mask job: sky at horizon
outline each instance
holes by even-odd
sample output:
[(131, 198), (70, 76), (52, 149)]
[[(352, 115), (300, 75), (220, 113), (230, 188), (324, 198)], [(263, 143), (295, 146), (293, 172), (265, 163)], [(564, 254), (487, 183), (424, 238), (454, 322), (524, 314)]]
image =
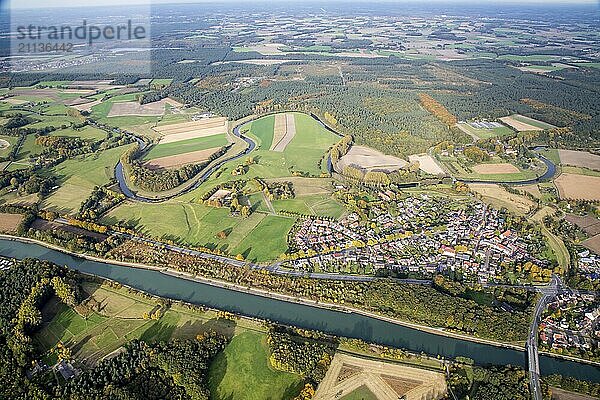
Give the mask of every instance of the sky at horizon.
[[(120, 6), (124, 5), (123, 0), (90, 0), (86, 1), (76, 0), (56, 0), (49, 2), (46, 0), (0, 0), (2, 8), (16, 9), (39, 8), (106, 6)], [(429, 4), (436, 6), (447, 4), (466, 4), (468, 3), (480, 5), (545, 5), (549, 4), (558, 5), (600, 5), (600, 0), (489, 0), (428, 0), (417, 2), (422, 6)], [(185, 3), (190, 4), (196, 3), (200, 4), (205, 3), (251, 3), (247, 0), (127, 0), (126, 5), (171, 4)], [(418, 3), (414, 0), (375, 0), (375, 2), (382, 3), (393, 3), (397, 4), (406, 3)], [(330, 3), (364, 3), (366, 0), (335, 0)], [(304, 3), (298, 0), (276, 0), (276, 3), (280, 5), (298, 3)], [(265, 3), (265, 0), (255, 0), (251, 2), (261, 3)], [(324, 4), (328, 1), (322, 1)]]

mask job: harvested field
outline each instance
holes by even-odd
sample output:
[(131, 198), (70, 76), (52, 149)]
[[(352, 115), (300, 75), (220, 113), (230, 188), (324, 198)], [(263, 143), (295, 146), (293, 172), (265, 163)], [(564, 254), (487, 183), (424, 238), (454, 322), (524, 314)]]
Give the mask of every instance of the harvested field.
[(562, 150), (562, 148), (559, 152), (560, 160), (563, 165), (573, 166), (586, 168), (594, 170), (600, 170), (600, 156), (584, 151)]
[(303, 196), (323, 194), (329, 194), (333, 192), (333, 187), (330, 179), (322, 178), (296, 177), (286, 177), (282, 178), (275, 178), (266, 180), (267, 183), (276, 182), (291, 182), (293, 186), (296, 196)]
[(474, 192), (479, 194), (485, 199), (483, 200), (499, 208), (504, 207), (511, 211), (521, 215), (525, 215), (531, 211), (536, 205), (533, 201), (523, 196), (507, 192), (505, 189), (498, 185), (492, 184), (468, 184), (469, 188)]
[(445, 376), (441, 373), (379, 361), (374, 361), (338, 353), (336, 354), (324, 379), (319, 386), (315, 395), (315, 400), (331, 400), (343, 398), (352, 393), (365, 390), (371, 397), (380, 400), (396, 400), (400, 398), (407, 400), (414, 400), (429, 399), (434, 400), (444, 398), (447, 392)]
[(409, 156), (409, 162), (419, 162), (419, 168), (424, 172), (433, 175), (445, 175), (445, 172), (432, 157), (427, 154), (421, 154), (417, 155), (413, 155)]
[(594, 400), (595, 398), (591, 396), (571, 392), (557, 388), (551, 387), (552, 395), (552, 400)]
[(339, 160), (336, 169), (342, 171), (347, 166), (354, 166), (367, 171), (377, 170), (387, 172), (392, 172), (401, 169), (407, 165), (406, 161), (397, 157), (386, 155), (376, 150), (362, 146), (352, 146), (349, 152)]
[(17, 99), (12, 97), (8, 97), (1, 100), (2, 101), (8, 103), (12, 105), (21, 105), (29, 102), (27, 100)]
[(593, 236), (600, 234), (600, 219), (590, 215), (585, 216), (581, 216), (572, 214), (565, 215), (566, 220), (571, 223), (576, 225), (585, 231), (588, 235)]
[(145, 163), (145, 166), (151, 170), (168, 168), (179, 167), (189, 164), (197, 164), (208, 160), (210, 156), (220, 150), (222, 147), (216, 147), (208, 149), (195, 151), (183, 154), (153, 159)]
[(0, 232), (11, 233), (17, 232), (16, 231), (24, 216), (22, 214), (18, 214), (0, 213)]
[(473, 171), (479, 174), (487, 175), (500, 174), (507, 174), (520, 173), (519, 169), (515, 166), (509, 163), (499, 163), (495, 164), (479, 164), (472, 167)]
[(53, 231), (60, 230), (72, 233), (79, 235), (90, 237), (99, 241), (105, 240), (109, 236), (104, 234), (103, 234), (86, 230), (78, 227), (62, 224), (57, 223), (41, 219), (37, 219), (31, 224), (32, 228), (44, 231)]
[(270, 150), (277, 152), (283, 152), (287, 146), (292, 140), (295, 136), (296, 132), (295, 118), (293, 114), (286, 113), (288, 114), (278, 114), (275, 116), (274, 133), (273, 141)]
[(582, 245), (597, 254), (600, 254), (600, 235), (597, 235), (593, 237), (582, 242)]
[(563, 173), (560, 177), (555, 180), (555, 185), (557, 186), (561, 198), (579, 200), (593, 200), (595, 201), (600, 200), (600, 177), (571, 174), (567, 173)]
[[(75, 104), (74, 104), (70, 106), (80, 111), (85, 111), (90, 112), (92, 108), (93, 107), (101, 103), (103, 101), (100, 99), (97, 100), (89, 101), (83, 103)], [(86, 99), (81, 99), (84, 100), (88, 100)]]
[(519, 121), (512, 116), (508, 117), (504, 117), (499, 120), (503, 122), (503, 123), (519, 132), (526, 131), (540, 131), (544, 129), (524, 122)]
[(226, 134), (228, 130), (228, 123), (227, 118), (221, 117), (214, 118), (211, 118), (181, 123), (166, 125), (153, 128), (156, 132), (162, 135), (160, 142), (162, 144), (176, 142), (195, 138), (206, 137), (221, 134)]
[(541, 198), (542, 194), (538, 185), (536, 184), (532, 184), (534, 185), (524, 185), (519, 187), (522, 191), (528, 193), (532, 195), (536, 198)]
[(109, 117), (130, 116), (162, 116), (165, 112), (165, 108), (167, 104), (175, 106), (181, 104), (168, 98), (155, 102), (144, 104), (138, 104), (140, 103), (135, 101), (127, 102), (116, 102), (112, 104), (110, 111), (107, 116)]

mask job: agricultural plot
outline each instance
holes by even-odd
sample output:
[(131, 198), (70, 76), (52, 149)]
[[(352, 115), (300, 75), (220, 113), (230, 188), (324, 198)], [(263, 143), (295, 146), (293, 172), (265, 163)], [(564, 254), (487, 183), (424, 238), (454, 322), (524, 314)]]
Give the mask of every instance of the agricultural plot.
[(187, 153), (210, 149), (217, 149), (228, 144), (228, 141), (225, 135), (211, 135), (213, 136), (195, 138), (174, 142), (164, 143), (160, 143), (152, 147), (143, 157), (144, 160), (150, 160), (159, 159), (164, 157), (177, 156), (186, 156)]
[(513, 115), (501, 118), (500, 119), (504, 124), (512, 128), (518, 132), (529, 131), (539, 131), (547, 129), (552, 129), (556, 127), (547, 123), (530, 118), (517, 114), (513, 114)]
[(512, 129), (496, 122), (478, 121), (479, 122), (460, 123), (456, 125), (460, 130), (474, 138), (475, 140), (484, 139), (488, 139), (494, 137), (499, 137), (513, 134), (514, 133)]
[(245, 332), (233, 338), (222, 353), (217, 356), (211, 365), (208, 376), (209, 387), (211, 392), (211, 398), (217, 400), (233, 399), (248, 400), (261, 400), (265, 399), (280, 400), (291, 398), (300, 391), (303, 384), (303, 378), (297, 375), (276, 370), (271, 367), (269, 359), (269, 348), (264, 334), (253, 332)]
[(7, 157), (13, 149), (10, 147), (15, 145), (18, 139), (17, 137), (12, 136), (0, 135), (0, 157)]
[(441, 168), (434, 158), (427, 154), (421, 154), (417, 155), (413, 155), (409, 156), (409, 162), (419, 162), (419, 168), (424, 172), (433, 175), (437, 176), (441, 175), (445, 175), (445, 171)]
[(315, 395), (315, 400), (358, 399), (395, 400), (401, 398), (407, 400), (420, 400), (424, 398), (434, 400), (445, 398), (447, 391), (447, 387), (444, 374), (416, 368), (380, 361), (369, 360), (338, 353), (334, 357), (325, 377), (319, 386)]
[(228, 208), (215, 208), (192, 202), (188, 203), (181, 203), (173, 200), (158, 204), (126, 203), (109, 212), (101, 221), (110, 224), (121, 221), (133, 228), (151, 236), (174, 240), (189, 245), (197, 245), (215, 249), (219, 249), (232, 255), (243, 254), (246, 259), (260, 262), (276, 259), (287, 250), (286, 236), (296, 219), (274, 216), (268, 216), (258, 211), (245, 218), (231, 216)]
[(341, 172), (346, 166), (354, 166), (366, 171), (383, 171), (388, 173), (399, 170), (409, 164), (404, 160), (397, 157), (386, 155), (378, 151), (368, 147), (362, 146), (352, 146), (348, 153), (339, 160), (336, 169)]
[(472, 167), (473, 171), (479, 174), (485, 175), (506, 174), (517, 174), (521, 172), (517, 167), (512, 164), (508, 163), (495, 163), (493, 164), (478, 164)]
[(596, 201), (600, 200), (600, 176), (590, 176), (567, 173), (563, 173), (555, 180), (555, 184), (559, 192), (561, 198), (579, 200), (589, 200)]
[(74, 129), (70, 128), (58, 130), (51, 133), (51, 136), (74, 137), (90, 140), (100, 140), (106, 137), (106, 132), (102, 130), (92, 126), (86, 125), (85, 127), (78, 129)]
[(469, 188), (474, 192), (482, 196), (483, 200), (499, 209), (503, 207), (519, 215), (525, 215), (535, 208), (536, 204), (528, 198), (517, 194), (510, 193), (500, 186), (499, 185), (485, 184), (469, 184)]
[(559, 150), (560, 161), (563, 165), (567, 165), (572, 166), (585, 168), (593, 170), (600, 170), (600, 156), (585, 151), (581, 151), (565, 150)]
[(72, 350), (73, 355), (77, 360), (91, 366), (132, 339), (140, 339), (150, 342), (168, 340), (172, 338), (193, 339), (200, 333), (210, 330), (229, 336), (257, 327), (246, 321), (233, 322), (226, 320), (217, 320), (215, 312), (194, 310), (175, 304), (170, 307), (159, 320), (148, 320), (143, 318), (144, 313), (149, 313), (158, 308), (157, 300), (134, 293), (130, 293), (127, 288), (116, 288), (86, 281), (83, 286), (90, 305), (89, 309), (79, 307), (77, 311), (53, 299), (43, 309), (44, 322), (41, 329), (35, 336), (36, 343), (42, 352), (46, 352), (52, 348), (60, 341)]
[[(302, 113), (287, 113), (293, 115), (295, 123), (295, 134), (291, 140), (281, 152), (271, 151), (274, 141), (275, 115), (271, 115), (257, 119), (243, 127), (241, 131), (252, 137), (257, 143), (257, 149), (252, 153), (259, 162), (250, 166), (250, 170), (247, 176), (258, 176), (264, 178), (272, 178), (296, 175), (294, 172), (316, 176), (320, 176), (322, 169), (320, 163), (324, 158), (325, 154), (330, 147), (339, 140), (337, 136), (327, 130), (311, 117)], [(229, 166), (237, 165), (237, 162)]]
[(285, 114), (278, 114), (275, 116), (274, 127), (274, 134), (271, 147), (270, 148), (271, 151), (279, 152), (283, 152), (287, 146), (295, 136), (296, 132), (295, 119), (294, 114), (287, 113)]
[(52, 169), (51, 173), (59, 177), (60, 187), (43, 201), (42, 207), (57, 211), (68, 213), (72, 213), (77, 211), (84, 200), (88, 198), (95, 186), (100, 186), (109, 182), (114, 176), (114, 169), (120, 157), (127, 150), (126, 146), (116, 147), (97, 154), (67, 160)]
[(152, 128), (161, 135), (160, 142), (162, 144), (180, 141), (195, 138), (205, 137), (222, 134), (226, 134), (228, 130), (228, 122), (227, 118), (221, 117), (217, 117), (213, 118), (210, 118), (180, 123), (157, 126), (157, 127)]
[(8, 233), (12, 233), (16, 232), (17, 228), (21, 222), (24, 216), (22, 214), (18, 214), (0, 213), (0, 232)]
[(175, 101), (168, 98), (151, 103), (141, 104), (137, 101), (121, 102), (113, 102), (107, 117), (136, 116), (162, 116), (165, 112), (166, 108), (168, 105), (176, 107), (180, 107), (181, 103)]

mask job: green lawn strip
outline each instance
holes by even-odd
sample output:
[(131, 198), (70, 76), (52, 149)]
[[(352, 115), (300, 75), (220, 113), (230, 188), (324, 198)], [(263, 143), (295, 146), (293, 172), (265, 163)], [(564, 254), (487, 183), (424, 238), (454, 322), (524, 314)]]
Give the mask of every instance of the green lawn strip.
[(269, 150), (272, 145), (273, 137), (274, 133), (274, 129), (275, 115), (270, 115), (253, 121), (249, 124), (250, 132), (253, 135), (258, 139), (257, 148), (264, 150)]
[(366, 385), (362, 385), (357, 388), (351, 392), (341, 398), (341, 400), (377, 400), (377, 397), (370, 391)]
[(282, 254), (287, 250), (287, 234), (294, 224), (296, 219), (277, 216), (267, 215), (259, 224), (237, 247), (232, 250), (231, 254), (242, 254), (246, 259), (259, 262), (277, 259)]
[(510, 116), (513, 118), (518, 121), (540, 128), (545, 129), (551, 129), (556, 128), (556, 127), (550, 124), (521, 115), (517, 114)]
[(195, 151), (203, 150), (225, 146), (228, 142), (226, 136), (222, 134), (211, 136), (184, 140), (176, 142), (155, 145), (149, 152), (144, 155), (144, 160), (149, 160), (164, 157), (183, 154)]
[(245, 332), (234, 337), (223, 352), (219, 354), (211, 364), (208, 376), (209, 387), (213, 399), (218, 400), (232, 399), (241, 400), (277, 400), (290, 399), (297, 395), (303, 384), (303, 379), (297, 375), (275, 370), (271, 366), (269, 360), (269, 350), (266, 341), (266, 335), (252, 332)]

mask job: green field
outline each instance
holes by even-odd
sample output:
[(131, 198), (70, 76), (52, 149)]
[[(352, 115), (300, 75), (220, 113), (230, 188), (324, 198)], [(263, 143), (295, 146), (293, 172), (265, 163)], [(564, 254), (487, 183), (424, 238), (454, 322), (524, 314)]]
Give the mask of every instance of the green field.
[(276, 211), (288, 211), (306, 215), (327, 216), (337, 219), (345, 212), (345, 207), (334, 199), (329, 195), (310, 195), (308, 196), (299, 196), (293, 199), (277, 200), (272, 201), (273, 206)]
[(244, 320), (238, 322), (216, 319), (216, 312), (193, 310), (181, 305), (172, 305), (158, 321), (143, 319), (143, 314), (156, 309), (157, 301), (131, 292), (126, 288), (115, 288), (86, 281), (83, 285), (85, 292), (94, 296), (95, 300), (103, 304), (100, 312), (91, 311), (85, 318), (73, 309), (53, 299), (42, 309), (45, 320), (49, 320), (35, 336), (36, 343), (42, 352), (46, 352), (60, 342), (71, 348), (74, 356), (79, 360), (83, 360), (87, 363), (92, 363), (134, 339), (139, 339), (151, 342), (168, 340), (172, 338), (193, 339), (200, 333), (210, 330), (218, 332), (228, 337), (250, 329), (254, 330), (259, 329), (257, 324)]
[(80, 129), (76, 129), (70, 128), (58, 130), (51, 133), (52, 136), (75, 137), (83, 139), (94, 140), (100, 140), (106, 137), (106, 132), (100, 129), (87, 125)]
[(494, 137), (510, 135), (514, 134), (514, 132), (511, 128), (504, 126), (496, 128), (490, 129), (480, 129), (473, 127), (467, 123), (459, 124), (461, 128), (482, 139), (488, 139)]
[(271, 366), (269, 360), (269, 351), (265, 335), (252, 332), (245, 332), (233, 338), (224, 351), (217, 356), (211, 365), (208, 376), (211, 399), (218, 400), (234, 399), (239, 400), (279, 400), (290, 399), (296, 396), (303, 385), (303, 379), (297, 375), (275, 370)]
[(367, 386), (363, 385), (362, 385), (350, 393), (342, 397), (341, 396), (341, 400), (377, 400), (377, 397), (369, 390)]
[(296, 134), (283, 152), (269, 151), (273, 138), (274, 115), (264, 117), (252, 122), (249, 126), (250, 131), (249, 135), (257, 141), (257, 149), (252, 153), (259, 162), (250, 167), (250, 175), (267, 178), (291, 176), (293, 171), (298, 171), (318, 177), (322, 171), (318, 164), (330, 146), (339, 141), (339, 137), (328, 131), (307, 114), (299, 113), (293, 113), (295, 117)]
[(17, 143), (18, 139), (18, 137), (14, 136), (0, 135), (0, 139), (5, 141), (9, 143), (11, 145), (6, 148), (2, 149), (0, 149), (0, 157), (7, 157), (13, 149), (13, 146)]
[(150, 160), (170, 156), (183, 154), (195, 151), (203, 150), (225, 146), (228, 142), (226, 136), (221, 134), (206, 137), (194, 138), (171, 143), (159, 144), (151, 148), (149, 152), (144, 155), (144, 160)]
[(598, 62), (592, 62), (590, 63), (571, 63), (579, 67), (591, 68), (600, 69), (600, 63)]
[(560, 60), (561, 56), (551, 55), (502, 55), (497, 58), (503, 60), (515, 61), (524, 62), (536, 62), (534, 61), (542, 62), (555, 61)]
[[(268, 216), (263, 213), (253, 213), (249, 218), (233, 217), (227, 208), (215, 208), (192, 202), (188, 203), (172, 200), (161, 204), (131, 203), (124, 204), (113, 210), (103, 218), (102, 222), (110, 224), (121, 221), (145, 234), (166, 239), (171, 239), (189, 245), (195, 245), (218, 249), (232, 255), (243, 254), (247, 259), (260, 262), (275, 259), (287, 250), (286, 235), (295, 220), (291, 218), (272, 216)], [(226, 233), (227, 237), (223, 239), (218, 238), (217, 234), (222, 231)], [(265, 237), (270, 237), (268, 242), (262, 241)]]
[(43, 207), (66, 213), (72, 213), (78, 210), (82, 202), (89, 197), (94, 187), (103, 185), (109, 182), (114, 176), (114, 169), (120, 157), (126, 150), (126, 146), (116, 147), (97, 154), (67, 160), (55, 167), (51, 169), (50, 173), (58, 177), (60, 186), (61, 187), (44, 200)]

